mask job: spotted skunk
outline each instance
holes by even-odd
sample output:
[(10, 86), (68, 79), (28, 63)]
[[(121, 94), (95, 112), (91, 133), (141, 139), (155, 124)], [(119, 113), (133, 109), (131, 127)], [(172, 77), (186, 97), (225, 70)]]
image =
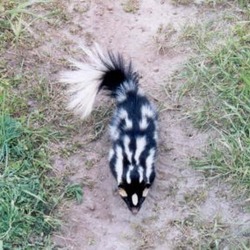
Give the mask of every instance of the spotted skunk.
[(88, 62), (83, 62), (71, 61), (73, 66), (78, 70), (63, 72), (60, 79), (61, 82), (68, 84), (68, 92), (70, 95), (69, 108), (73, 110), (84, 119), (91, 113), (96, 96), (99, 91), (103, 89), (108, 91), (111, 97), (115, 98), (116, 102), (116, 107), (111, 120), (109, 129), (112, 145), (109, 154), (109, 163), (111, 171), (117, 182), (119, 194), (126, 203), (133, 214), (137, 213), (141, 207), (155, 178), (155, 168), (154, 164), (157, 146), (157, 113), (155, 108), (149, 101), (138, 85), (139, 75), (133, 70), (132, 63), (125, 64), (123, 57), (119, 54), (115, 54), (109, 51), (104, 54), (97, 45), (91, 50), (84, 48), (83, 49), (88, 58)]

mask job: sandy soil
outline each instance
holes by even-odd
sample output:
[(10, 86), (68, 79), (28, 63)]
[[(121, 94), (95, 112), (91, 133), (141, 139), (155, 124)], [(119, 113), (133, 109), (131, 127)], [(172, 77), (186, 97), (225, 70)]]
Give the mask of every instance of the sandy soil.
[[(162, 87), (166, 84), (168, 89), (175, 88), (170, 83), (169, 79), (174, 72), (181, 69), (183, 65), (192, 54), (192, 50), (187, 46), (174, 46), (176, 37), (185, 24), (196, 21), (203, 12), (199, 5), (175, 6), (168, 0), (132, 1), (134, 13), (126, 12), (126, 1), (82, 1), (70, 0), (63, 3), (67, 18), (63, 25), (48, 28), (43, 34), (49, 39), (39, 45), (39, 57), (48, 52), (52, 59), (42, 66), (45, 73), (47, 67), (52, 79), (56, 80), (58, 71), (67, 66), (57, 63), (54, 71), (50, 68), (54, 61), (62, 61), (70, 56), (81, 58), (78, 52), (77, 45), (82, 43), (91, 45), (93, 41), (98, 42), (102, 47), (121, 52), (127, 58), (131, 58), (141, 77), (140, 83), (145, 91), (160, 108), (160, 134), (159, 149), (157, 161), (157, 177), (154, 185), (140, 212), (135, 216), (130, 213), (125, 204), (115, 192), (115, 182), (109, 170), (107, 156), (110, 144), (107, 131), (97, 140), (86, 144), (79, 150), (68, 158), (58, 155), (54, 157), (54, 167), (58, 174), (68, 173), (68, 177), (72, 183), (84, 183), (84, 195), (82, 204), (68, 203), (63, 204), (58, 210), (62, 215), (63, 223), (61, 231), (55, 233), (53, 239), (56, 247), (60, 249), (91, 250), (103, 249), (107, 250), (146, 249), (196, 249), (205, 242), (204, 235), (216, 235), (215, 229), (221, 230), (218, 235), (225, 235), (225, 239), (236, 237), (239, 232), (239, 226), (250, 220), (250, 216), (245, 213), (238, 204), (239, 202), (232, 197), (230, 188), (218, 180), (208, 181), (202, 173), (192, 169), (189, 163), (190, 157), (201, 157), (209, 135), (193, 128), (191, 121), (186, 118), (184, 111), (189, 108), (189, 100), (178, 101), (174, 92), (167, 95)], [(83, 126), (74, 138), (68, 140), (86, 142), (90, 136)], [(229, 243), (226, 239), (222, 245), (226, 250)], [(160, 32), (165, 26), (167, 37)], [(109, 105), (106, 99), (102, 105)]]

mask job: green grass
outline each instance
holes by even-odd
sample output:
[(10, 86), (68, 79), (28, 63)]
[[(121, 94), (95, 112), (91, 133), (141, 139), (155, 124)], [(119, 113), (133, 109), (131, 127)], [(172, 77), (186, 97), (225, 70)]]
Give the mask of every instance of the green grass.
[(17, 42), (20, 38), (24, 37), (25, 32), (28, 31), (33, 22), (35, 22), (37, 19), (44, 18), (44, 16), (41, 16), (33, 11), (29, 9), (34, 5), (48, 2), (48, 0), (23, 1), (11, 0), (3, 0), (0, 4), (0, 34), (1, 32), (0, 39), (0, 43), (6, 42), (10, 39)]
[(125, 12), (134, 14), (135, 13), (139, 10), (140, 6), (140, 2), (137, 0), (128, 0), (124, 3), (123, 4), (123, 9)]
[(1, 219), (0, 230), (0, 239), (3, 240), (5, 249), (13, 249), (13, 247), (20, 247), (24, 248), (31, 247), (36, 247), (43, 245), (44, 239), (58, 224), (57, 220), (51, 217), (51, 213), (57, 204), (58, 200), (57, 184), (52, 181), (52, 178), (45, 176), (51, 168), (47, 157), (48, 153), (45, 145), (46, 141), (51, 134), (44, 130), (35, 130), (27, 128), (18, 121), (3, 113), (0, 117), (0, 126), (1, 132), (0, 136), (1, 144), (1, 152), (0, 150), (1, 161), (0, 168), (1, 172), (0, 183), (0, 215)]
[(12, 110), (8, 104), (15, 102), (15, 95), (10, 88), (4, 86), (0, 80), (1, 85), (0, 104), (1, 109), (0, 120), (0, 216), (1, 220), (0, 227), (0, 241), (3, 241), (3, 245), (4, 249), (43, 249), (48, 243), (51, 232), (59, 227), (59, 217), (55, 215), (56, 208), (63, 198), (75, 198), (78, 202), (82, 202), (82, 188), (77, 184), (66, 184), (63, 178), (58, 178), (54, 173), (50, 161), (51, 150), (49, 146), (51, 141), (56, 140), (60, 135), (48, 126), (34, 126), (35, 121), (31, 122), (27, 113), (18, 113), (19, 117), (13, 117), (7, 110)]
[[(219, 5), (237, 5), (237, 4), (242, 8), (247, 6), (248, 4), (249, 6), (249, 1), (247, 0), (203, 0), (205, 1), (201, 1), (200, 0), (200, 4), (207, 6), (215, 7)], [(199, 3), (198, 1), (192, 0), (172, 0), (172, 3), (178, 5), (186, 5), (195, 4)]]
[[(184, 236), (177, 240), (177, 245), (175, 249), (197, 249), (204, 250), (215, 249), (213, 250), (227, 249), (234, 250), (232, 249), (243, 250), (249, 249), (249, 242), (247, 238), (242, 235), (233, 235), (228, 224), (224, 222), (222, 218), (218, 216), (212, 217), (208, 219), (201, 218), (196, 212), (186, 217), (181, 220), (175, 220), (171, 222), (174, 227), (182, 232)], [(189, 232), (194, 229), (198, 233), (194, 236), (190, 237)]]
[(196, 107), (195, 111), (190, 111), (189, 114), (199, 128), (208, 129), (215, 129), (217, 138), (212, 140), (207, 158), (198, 161), (194, 161), (195, 166), (208, 172), (217, 175), (223, 176), (242, 188), (250, 191), (250, 91), (250, 32), (249, 19), (234, 27), (234, 31), (224, 44), (212, 50), (201, 50), (201, 56), (190, 61), (187, 66), (183, 76), (186, 81), (185, 87), (182, 89), (183, 93), (191, 95), (196, 102)]
[(46, 79), (40, 77), (34, 68), (30, 72), (17, 62), (12, 70), (8, 66), (8, 58), (4, 58), (5, 52), (10, 51), (14, 41), (17, 51), (21, 42), (23, 47), (24, 42), (28, 43), (33, 39), (27, 36), (30, 27), (38, 18), (43, 19), (44, 17), (34, 13), (33, 5), (44, 3), (49, 1), (26, 1), (10, 1), (0, 2), (0, 128), (0, 249), (43, 249), (52, 247), (50, 239), (52, 232), (60, 227), (60, 216), (57, 211), (58, 206), (63, 200), (75, 198), (80, 203), (83, 195), (81, 185), (74, 183), (69, 183), (64, 176), (57, 176), (53, 169), (50, 160), (54, 152), (51, 147), (52, 143), (62, 138), (63, 130), (58, 131), (54, 123), (57, 110), (50, 111), (53, 107), (54, 93), (50, 89)]

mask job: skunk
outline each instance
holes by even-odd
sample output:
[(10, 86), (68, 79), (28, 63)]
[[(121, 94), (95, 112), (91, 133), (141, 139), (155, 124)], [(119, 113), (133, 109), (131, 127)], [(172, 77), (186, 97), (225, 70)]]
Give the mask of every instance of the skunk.
[(118, 192), (133, 214), (137, 213), (141, 207), (155, 178), (155, 168), (154, 164), (156, 155), (157, 145), (157, 112), (154, 106), (150, 102), (138, 85), (139, 77), (138, 73), (133, 70), (132, 63), (125, 64), (124, 58), (119, 53), (115, 55), (112, 51), (102, 52), (99, 46), (95, 45), (93, 49), (82, 48), (87, 57), (87, 62), (70, 61), (77, 70), (62, 72), (60, 82), (68, 84), (69, 102), (68, 107), (84, 119), (91, 113), (96, 96), (100, 90), (107, 90), (112, 98), (116, 99), (116, 107), (111, 120), (109, 129), (112, 146), (109, 152), (109, 164), (112, 173), (117, 182), (118, 188)]

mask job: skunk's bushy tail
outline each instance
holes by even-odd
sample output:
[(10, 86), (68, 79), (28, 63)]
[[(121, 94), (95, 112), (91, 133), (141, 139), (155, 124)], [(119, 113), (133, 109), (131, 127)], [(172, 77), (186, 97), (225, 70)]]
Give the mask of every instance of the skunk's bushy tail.
[(86, 48), (82, 48), (87, 57), (86, 62), (80, 62), (72, 60), (70, 61), (77, 70), (63, 72), (60, 78), (60, 82), (65, 83), (69, 86), (67, 90), (70, 96), (68, 108), (73, 110), (76, 114), (81, 116), (83, 119), (91, 113), (97, 93), (102, 89), (105, 89), (109, 91), (112, 97), (116, 98), (119, 103), (126, 99), (127, 92), (132, 91), (138, 91), (138, 74), (133, 71), (131, 61), (126, 66), (123, 57), (119, 54), (115, 55), (110, 51), (104, 54), (97, 45), (91, 50)]

